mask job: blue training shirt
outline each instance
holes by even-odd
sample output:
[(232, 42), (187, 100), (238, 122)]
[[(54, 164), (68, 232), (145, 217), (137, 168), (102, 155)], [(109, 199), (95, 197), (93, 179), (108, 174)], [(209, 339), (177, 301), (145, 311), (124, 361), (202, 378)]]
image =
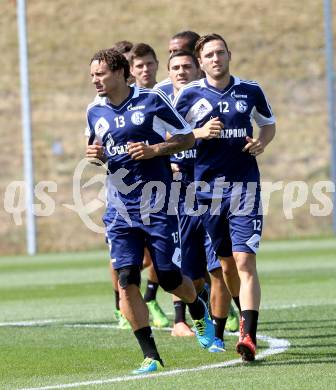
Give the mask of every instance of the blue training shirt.
[(195, 181), (206, 181), (211, 186), (216, 178), (224, 176), (226, 182), (259, 182), (260, 176), (256, 159), (247, 152), (242, 152), (243, 147), (247, 144), (246, 136), (253, 137), (253, 118), (259, 127), (276, 123), (270, 106), (260, 86), (254, 81), (247, 81), (231, 76), (229, 85), (222, 91), (210, 86), (206, 79), (197, 80), (182, 88), (174, 101), (174, 105), (178, 111), (193, 128), (199, 128), (212, 118), (218, 117), (224, 125), (219, 138), (207, 140), (196, 140), (197, 153), (195, 164)]
[(174, 89), (173, 84), (170, 78), (167, 78), (163, 80), (155, 85), (153, 89), (157, 90), (158, 89), (165, 93), (165, 94), (173, 100), (174, 93)]
[[(182, 182), (187, 185), (194, 180), (194, 163), (196, 156), (196, 152), (197, 152), (195, 147), (184, 151), (182, 151), (174, 154), (170, 156), (170, 162), (178, 165), (179, 169), (182, 174)], [(164, 92), (169, 95), (167, 95), (171, 102), (175, 101), (174, 100), (174, 95), (173, 84), (169, 78), (159, 83), (154, 86), (154, 89), (159, 89)]]
[[(130, 95), (118, 106), (113, 105), (107, 97), (98, 99), (88, 106), (87, 113), (87, 127), (86, 134), (89, 138), (90, 145), (96, 140), (104, 146), (110, 175), (107, 178), (107, 199), (109, 207), (113, 207), (117, 197), (117, 204), (121, 200), (129, 212), (139, 212), (143, 186), (150, 181), (160, 181), (164, 183), (167, 189), (166, 193), (168, 198), (170, 185), (172, 180), (172, 174), (169, 160), (169, 156), (160, 156), (145, 160), (134, 160), (129, 156), (127, 142), (144, 142), (150, 145), (164, 142), (168, 131), (171, 135), (191, 133), (191, 128), (182, 117), (178, 114), (165, 94), (158, 90), (135, 87), (130, 87)], [(122, 182), (114, 183), (108, 182), (114, 179), (113, 175), (120, 167), (128, 170), (127, 175), (122, 178)]]

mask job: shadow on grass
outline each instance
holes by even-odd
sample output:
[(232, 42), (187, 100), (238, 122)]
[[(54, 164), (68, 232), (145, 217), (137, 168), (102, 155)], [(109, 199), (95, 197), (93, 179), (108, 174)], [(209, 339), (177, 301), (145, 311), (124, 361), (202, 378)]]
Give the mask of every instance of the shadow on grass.
[[(276, 330), (280, 331), (284, 330), (285, 331), (293, 331), (311, 329), (319, 329), (330, 328), (336, 325), (336, 318), (330, 319), (324, 319), (322, 318), (317, 320), (307, 319), (303, 320), (279, 321), (273, 321), (259, 322), (258, 327), (259, 331), (272, 331)], [(273, 326), (266, 326), (268, 325), (275, 325)], [(295, 324), (296, 326), (290, 325)]]
[(269, 325), (273, 324), (277, 325), (282, 324), (292, 324), (290, 323), (296, 324), (301, 323), (305, 324), (318, 323), (325, 323), (332, 322), (336, 323), (336, 318), (332, 318), (328, 317), (329, 318), (322, 318), (315, 320), (309, 319), (309, 322), (307, 319), (303, 320), (286, 320), (280, 321), (282, 320), (274, 321), (259, 321), (259, 324), (262, 325), (266, 324)]
[(321, 334), (315, 335), (317, 334), (313, 335), (310, 334), (308, 335), (288, 336), (287, 335), (288, 339), (310, 339), (315, 341), (315, 342), (320, 339), (323, 339), (336, 338), (336, 334), (335, 333), (333, 334), (327, 334), (319, 335)]
[(261, 366), (265, 367), (270, 366), (287, 366), (304, 365), (319, 364), (323, 364), (327, 363), (332, 364), (336, 363), (336, 356), (322, 356), (326, 354), (322, 354), (322, 355), (315, 359), (302, 359), (298, 358), (282, 360), (281, 361), (277, 360), (272, 360), (270, 361), (266, 359), (268, 358), (257, 360), (251, 363), (248, 363), (254, 366)]

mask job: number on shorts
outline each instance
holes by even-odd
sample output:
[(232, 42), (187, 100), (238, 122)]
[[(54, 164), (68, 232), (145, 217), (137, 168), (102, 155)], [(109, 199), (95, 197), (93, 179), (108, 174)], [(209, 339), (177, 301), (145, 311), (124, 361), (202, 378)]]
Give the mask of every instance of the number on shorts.
[(254, 221), (253, 219), (253, 224), (255, 232), (256, 231), (261, 231), (261, 220), (255, 219)]
[(177, 232), (173, 232), (172, 235), (173, 240), (174, 244), (180, 243), (179, 242), (179, 233)]

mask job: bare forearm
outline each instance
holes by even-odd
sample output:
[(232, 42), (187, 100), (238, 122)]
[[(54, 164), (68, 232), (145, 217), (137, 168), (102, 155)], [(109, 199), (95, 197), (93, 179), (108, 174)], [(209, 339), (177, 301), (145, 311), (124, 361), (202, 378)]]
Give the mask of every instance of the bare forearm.
[(197, 128), (193, 129), (193, 132), (196, 140), (199, 139), (200, 139), (204, 138), (203, 131), (203, 129), (201, 128)]
[(193, 134), (189, 133), (184, 135), (180, 134), (174, 136), (161, 143), (156, 144), (152, 145), (148, 145), (143, 142), (137, 142), (135, 143), (129, 142), (128, 153), (132, 159), (136, 160), (149, 159), (158, 156), (170, 155), (190, 148), (194, 145), (195, 139)]
[(155, 145), (154, 148), (156, 156), (170, 155), (190, 148), (194, 145), (195, 141), (195, 137), (191, 132), (190, 134), (184, 135), (181, 134), (175, 135), (169, 139), (164, 142)]
[(251, 154), (251, 155), (255, 157), (263, 153), (266, 147), (272, 140), (274, 138), (276, 129), (275, 124), (271, 124), (273, 125), (266, 125), (261, 127), (260, 130), (258, 138), (252, 138), (248, 136), (246, 138), (247, 143), (242, 150), (243, 152), (247, 152)]
[(259, 137), (258, 137), (260, 141), (263, 145), (265, 147), (271, 142), (274, 137), (276, 132), (276, 128), (275, 124), (271, 124), (273, 125), (266, 125), (260, 128)]

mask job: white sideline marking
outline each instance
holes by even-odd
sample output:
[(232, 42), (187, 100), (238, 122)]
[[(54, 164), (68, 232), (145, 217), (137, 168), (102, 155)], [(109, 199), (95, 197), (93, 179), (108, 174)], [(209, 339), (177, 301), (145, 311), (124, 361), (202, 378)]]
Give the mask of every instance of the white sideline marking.
[[(98, 380), (78, 382), (31, 388), (21, 388), (17, 390), (54, 390), (68, 388), (73, 388), (83, 386), (97, 385), (146, 379), (184, 374), (184, 373), (197, 372), (206, 370), (233, 366), (239, 364), (245, 364), (240, 358), (224, 362), (207, 365), (203, 365), (198, 367), (182, 369), (178, 369), (160, 372), (147, 375), (131, 375)], [(283, 353), (290, 347), (290, 342), (285, 339), (280, 339), (274, 338), (264, 335), (257, 335), (257, 339), (267, 342), (269, 344), (269, 348), (256, 355), (256, 359), (259, 360), (268, 356)], [(118, 327), (114, 325), (102, 324), (66, 324), (63, 326), (72, 327), (89, 327), (110, 328), (114, 328)], [(26, 324), (21, 326), (32, 326), (33, 321), (17, 323), (15, 324)], [(44, 321), (36, 321), (36, 325), (40, 325)], [(58, 322), (51, 320), (45, 320), (49, 323)], [(234, 333), (227, 333), (231, 335), (240, 335), (236, 332)], [(172, 328), (164, 328), (163, 330), (169, 331)], [(28, 323), (31, 325), (26, 325)]]
[(41, 326), (46, 325), (54, 323), (61, 321), (62, 320), (54, 320), (49, 319), (45, 320), (41, 320), (29, 321), (9, 322), (4, 322), (0, 323), (0, 327), (9, 327), (13, 326), (14, 327), (19, 326), (17, 327)]

